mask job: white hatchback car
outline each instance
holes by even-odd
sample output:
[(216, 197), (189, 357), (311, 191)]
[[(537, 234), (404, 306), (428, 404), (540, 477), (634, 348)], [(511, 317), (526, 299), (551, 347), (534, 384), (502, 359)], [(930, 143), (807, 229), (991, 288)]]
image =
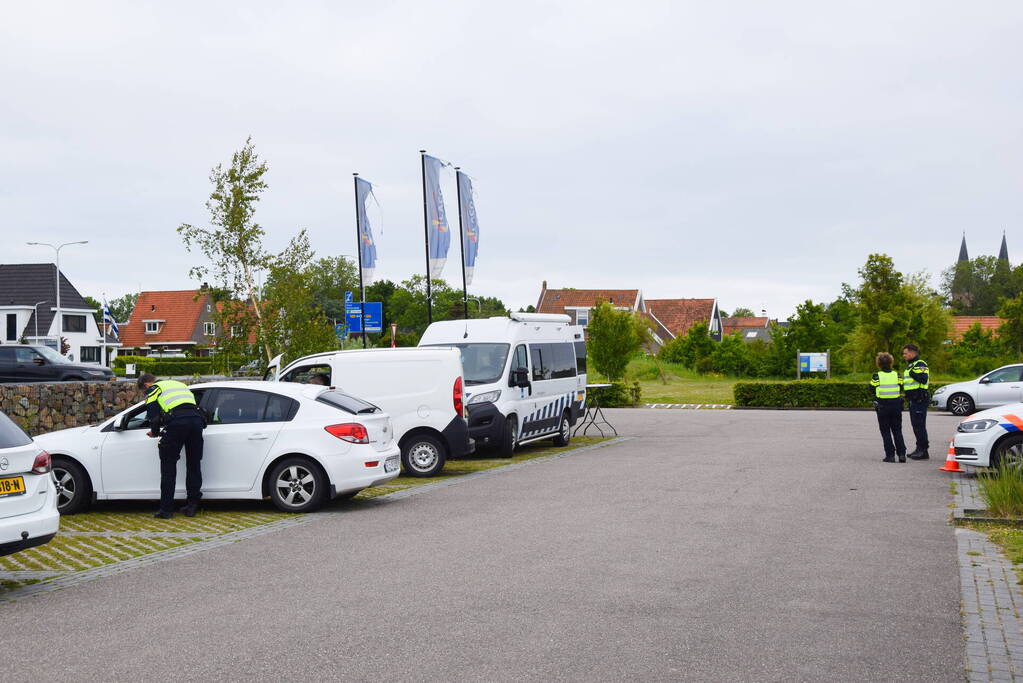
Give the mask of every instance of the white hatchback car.
[(974, 414), (959, 424), (953, 441), (955, 460), (961, 464), (975, 466), (990, 466), (997, 467), (1003, 464), (1023, 465), (1023, 403), (1016, 402)]
[[(221, 381), (194, 385), (190, 387), (210, 421), (204, 433), (203, 499), (262, 499), (268, 496), (279, 509), (291, 512), (310, 512), (328, 499), (353, 496), (363, 489), (389, 481), (399, 475), (400, 451), (394, 440), (390, 417), (376, 406), (325, 386), (251, 381)], [(36, 442), (51, 452), (60, 512), (71, 513), (84, 509), (93, 500), (136, 499), (158, 500), (160, 480), (157, 440), (147, 436), (148, 426), (144, 403), (140, 403), (99, 424), (63, 430), (37, 437)], [(178, 465), (176, 498), (184, 498), (184, 455)]]
[(0, 411), (0, 555), (6, 555), (49, 542), (58, 531), (59, 519), (56, 490), (51, 473), (50, 456), (45, 452), (6, 415)]
[(935, 390), (930, 404), (940, 410), (947, 410), (956, 416), (967, 416), (975, 411), (1023, 401), (1023, 382), (1021, 376), (1023, 365), (1018, 364), (1001, 367), (974, 380), (946, 385)]

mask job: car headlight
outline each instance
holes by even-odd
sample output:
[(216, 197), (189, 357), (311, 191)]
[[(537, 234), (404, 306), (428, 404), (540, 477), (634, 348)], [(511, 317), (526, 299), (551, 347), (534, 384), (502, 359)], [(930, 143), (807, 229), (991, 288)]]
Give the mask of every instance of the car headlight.
[(471, 405), (489, 402), (493, 403), (498, 401), (501, 394), (501, 390), (496, 390), (494, 391), (484, 392), (472, 396), (468, 401), (468, 405)]
[(967, 433), (975, 433), (985, 431), (997, 425), (999, 421), (991, 419), (981, 419), (983, 420), (978, 420), (963, 422), (958, 425), (957, 430), (958, 432)]
[(944, 386), (937, 388), (934, 392), (935, 395), (940, 394), (945, 392), (947, 388), (947, 386)]

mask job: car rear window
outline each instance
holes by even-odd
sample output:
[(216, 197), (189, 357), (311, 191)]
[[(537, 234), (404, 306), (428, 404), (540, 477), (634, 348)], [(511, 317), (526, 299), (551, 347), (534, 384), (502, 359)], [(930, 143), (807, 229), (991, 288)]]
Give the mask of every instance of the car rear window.
[(316, 400), (320, 402), (328, 404), (352, 414), (364, 414), (378, 412), (380, 409), (376, 406), (360, 399), (351, 396), (337, 390), (329, 390), (320, 394)]
[(0, 449), (19, 447), (28, 445), (32, 443), (31, 438), (8, 417), (4, 413), (0, 412)]

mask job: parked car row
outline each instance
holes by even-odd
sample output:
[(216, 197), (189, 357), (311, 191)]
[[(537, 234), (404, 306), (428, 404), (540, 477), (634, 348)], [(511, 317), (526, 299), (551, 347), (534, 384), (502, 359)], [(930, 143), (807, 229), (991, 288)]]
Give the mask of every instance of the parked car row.
[(47, 382), (70, 381), (110, 381), (115, 379), (114, 373), (108, 368), (101, 365), (80, 363), (73, 363), (49, 347), (40, 345), (2, 344), (0, 348), (0, 382)]
[[(476, 448), (492, 448), (509, 457), (519, 445), (544, 438), (567, 446), (571, 429), (584, 410), (586, 378), (584, 333), (565, 316), (513, 314), (511, 318), (436, 323), (427, 330), (420, 348), (341, 351), (306, 356), (281, 369), (278, 357), (262, 381), (217, 381), (190, 387), (209, 422), (204, 434), (203, 497), (209, 499), (269, 499), (279, 510), (309, 512), (331, 499), (346, 498), (397, 477), (402, 467), (412, 476), (430, 476), (440, 470), (448, 458), (465, 456)], [(15, 525), (33, 523), (32, 513), (42, 517), (25, 538), (0, 535), (0, 544), (10, 541), (24, 548), (56, 532), (56, 512), (73, 513), (86, 509), (94, 500), (159, 499), (160, 474), (156, 440), (150, 437), (144, 402), (140, 402), (101, 423), (43, 434), (33, 441), (0, 413), (0, 504), (0, 519), (20, 517)], [(184, 485), (184, 458), (177, 481)], [(183, 487), (175, 495), (184, 499)]]

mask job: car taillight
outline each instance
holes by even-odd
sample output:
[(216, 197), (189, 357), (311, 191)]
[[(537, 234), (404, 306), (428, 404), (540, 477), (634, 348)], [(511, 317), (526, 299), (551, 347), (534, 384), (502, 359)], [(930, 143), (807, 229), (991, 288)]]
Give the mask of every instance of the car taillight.
[(45, 474), (52, 471), (51, 457), (49, 453), (45, 451), (41, 451), (35, 458), (32, 467), (32, 472), (38, 474)]
[(363, 425), (356, 423), (345, 423), (326, 426), (325, 430), (332, 435), (347, 442), (361, 444), (365, 444), (369, 443), (368, 433), (366, 429)]
[(455, 414), (462, 417), (466, 416), (463, 410), (463, 384), (462, 377), (460, 376), (455, 379), (453, 390), (453, 403)]

